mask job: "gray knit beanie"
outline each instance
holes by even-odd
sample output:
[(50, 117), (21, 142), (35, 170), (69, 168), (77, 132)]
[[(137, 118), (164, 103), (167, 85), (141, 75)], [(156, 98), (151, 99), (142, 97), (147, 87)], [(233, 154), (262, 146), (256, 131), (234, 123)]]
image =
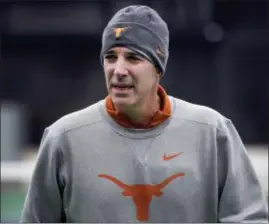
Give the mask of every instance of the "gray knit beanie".
[(125, 46), (141, 54), (147, 58), (164, 74), (168, 59), (169, 55), (169, 31), (166, 23), (155, 10), (147, 6), (139, 5), (133, 5), (124, 8), (118, 11), (112, 18), (107, 25), (103, 32), (102, 39), (101, 62), (103, 62), (104, 53), (111, 48), (117, 46)]

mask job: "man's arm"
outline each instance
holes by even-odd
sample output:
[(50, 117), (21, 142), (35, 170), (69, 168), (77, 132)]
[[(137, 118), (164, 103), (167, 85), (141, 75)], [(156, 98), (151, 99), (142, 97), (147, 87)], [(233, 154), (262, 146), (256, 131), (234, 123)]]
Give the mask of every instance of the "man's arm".
[(38, 154), (37, 161), (33, 174), (29, 187), (25, 201), (21, 217), (21, 222), (26, 223), (36, 223), (43, 222), (47, 223), (54, 222), (64, 222), (63, 216), (62, 201), (62, 195), (63, 187), (61, 181), (60, 173), (61, 163), (61, 156), (59, 152), (57, 141), (57, 137), (52, 136), (51, 132), (46, 128), (40, 146)]
[(219, 131), (218, 140), (217, 139), (219, 158), (219, 178), (220, 182), (219, 207), (219, 222), (229, 223), (230, 222), (257, 223), (268, 223), (268, 207), (264, 193), (258, 179), (245, 148), (238, 133), (230, 120), (226, 120), (226, 123), (223, 129)]

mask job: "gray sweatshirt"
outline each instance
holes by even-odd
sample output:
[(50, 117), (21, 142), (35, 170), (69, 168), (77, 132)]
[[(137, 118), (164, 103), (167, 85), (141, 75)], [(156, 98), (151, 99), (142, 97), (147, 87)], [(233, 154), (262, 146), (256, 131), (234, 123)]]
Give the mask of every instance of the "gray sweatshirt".
[(242, 222), (268, 223), (268, 209), (266, 200), (245, 148), (232, 122), (214, 110), (204, 106), (197, 105), (169, 96), (172, 108), (172, 114), (170, 118), (156, 127), (149, 129), (130, 129), (121, 127), (107, 114), (104, 99), (84, 109), (65, 116), (61, 118), (45, 130), (39, 149), (37, 161), (27, 195), (21, 217), (21, 222), (72, 222), (76, 223), (111, 222), (117, 223), (138, 222), (171, 222), (175, 223)]

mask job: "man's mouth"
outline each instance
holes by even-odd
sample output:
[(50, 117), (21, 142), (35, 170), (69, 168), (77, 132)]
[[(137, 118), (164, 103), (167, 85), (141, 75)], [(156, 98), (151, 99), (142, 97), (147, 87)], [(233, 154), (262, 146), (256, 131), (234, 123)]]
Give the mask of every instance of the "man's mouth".
[(126, 90), (134, 88), (134, 86), (132, 85), (118, 84), (113, 84), (111, 85), (112, 89), (121, 90)]

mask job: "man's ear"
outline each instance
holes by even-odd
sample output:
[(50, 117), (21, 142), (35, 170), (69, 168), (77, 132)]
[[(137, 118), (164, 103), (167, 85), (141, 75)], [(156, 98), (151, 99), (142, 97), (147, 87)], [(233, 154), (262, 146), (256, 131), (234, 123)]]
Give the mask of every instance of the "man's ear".
[(163, 76), (163, 73), (159, 70), (157, 70), (157, 74), (160, 80)]
[(159, 78), (162, 78), (163, 75), (160, 69), (158, 68), (156, 68), (156, 71)]

